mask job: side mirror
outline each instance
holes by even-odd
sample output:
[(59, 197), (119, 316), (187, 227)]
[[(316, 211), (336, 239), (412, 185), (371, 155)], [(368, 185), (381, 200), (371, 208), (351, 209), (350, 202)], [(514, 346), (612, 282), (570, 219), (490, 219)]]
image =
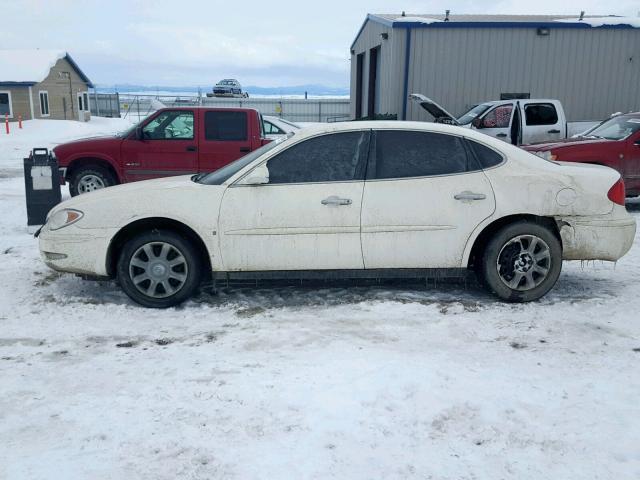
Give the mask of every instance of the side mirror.
[(474, 118), (471, 123), (474, 128), (479, 129), (483, 128), (483, 123), (482, 119), (477, 117), (478, 118)]
[(136, 140), (138, 140), (140, 141), (144, 139), (143, 127), (139, 126), (137, 128), (136, 126), (135, 132)]
[(269, 183), (269, 171), (267, 166), (264, 164), (257, 167), (243, 180), (242, 184), (247, 185), (261, 185)]
[(635, 139), (634, 145), (639, 146), (640, 146), (640, 138), (636, 140)]

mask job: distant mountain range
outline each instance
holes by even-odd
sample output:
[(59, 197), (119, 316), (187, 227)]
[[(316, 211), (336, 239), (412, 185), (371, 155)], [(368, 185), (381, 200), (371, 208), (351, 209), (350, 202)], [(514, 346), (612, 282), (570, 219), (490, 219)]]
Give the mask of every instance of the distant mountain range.
[[(276, 87), (247, 86), (243, 89), (250, 94), (259, 95), (304, 95), (305, 92), (312, 96), (349, 96), (349, 87), (331, 87), (320, 85), (309, 84), (296, 86)], [(134, 92), (138, 93), (143, 92), (147, 92), (151, 94), (158, 92), (166, 92), (187, 93), (192, 92), (197, 95), (199, 89), (203, 94), (212, 91), (212, 87), (195, 87), (183, 86), (179, 87), (157, 86), (148, 86), (128, 84), (114, 85), (103, 85), (97, 84), (96, 89), (100, 92), (112, 92), (116, 91), (120, 93)]]

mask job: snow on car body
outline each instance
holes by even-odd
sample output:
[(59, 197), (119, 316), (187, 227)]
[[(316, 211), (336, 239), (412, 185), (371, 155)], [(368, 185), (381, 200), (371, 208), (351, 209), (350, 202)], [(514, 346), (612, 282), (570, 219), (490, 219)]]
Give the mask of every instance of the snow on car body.
[(273, 275), (322, 271), (352, 276), (402, 270), (420, 276), (437, 269), (475, 269), (492, 291), (505, 300), (522, 301), (537, 299), (554, 286), (563, 260), (617, 260), (630, 249), (637, 226), (624, 207), (624, 187), (617, 172), (605, 167), (550, 162), (488, 136), (459, 127), (418, 122), (357, 122), (306, 128), (270, 144), (213, 173), (204, 176), (168, 178), (110, 188), (72, 199), (54, 208), (40, 234), (40, 248), (45, 262), (56, 270), (101, 277), (118, 277), (128, 295), (145, 306), (166, 307), (184, 300), (194, 292), (203, 274), (268, 273)]

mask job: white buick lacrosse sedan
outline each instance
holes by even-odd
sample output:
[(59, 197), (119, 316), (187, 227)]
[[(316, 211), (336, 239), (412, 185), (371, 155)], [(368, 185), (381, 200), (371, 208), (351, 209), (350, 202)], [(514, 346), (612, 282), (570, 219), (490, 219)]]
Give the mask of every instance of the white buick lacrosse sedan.
[(41, 255), (48, 266), (56, 270), (94, 277), (116, 278), (128, 296), (146, 307), (171, 307), (191, 297), (205, 278), (298, 277), (428, 276), (457, 269), (474, 270), (483, 285), (501, 299), (518, 302), (539, 299), (555, 285), (564, 260), (617, 260), (630, 249), (637, 225), (624, 207), (625, 191), (619, 173), (606, 167), (546, 161), (516, 147), (471, 130), (439, 124), (404, 122), (350, 122), (308, 128), (273, 142), (212, 173), (147, 181), (109, 188), (76, 197), (53, 208), (39, 234)]

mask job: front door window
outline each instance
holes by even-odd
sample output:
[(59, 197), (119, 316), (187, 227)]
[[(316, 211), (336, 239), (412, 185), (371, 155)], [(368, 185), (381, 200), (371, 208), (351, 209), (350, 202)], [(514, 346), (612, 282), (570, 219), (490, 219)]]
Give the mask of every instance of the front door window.
[(482, 128), (508, 128), (510, 124), (511, 117), (513, 109), (513, 105), (508, 104), (506, 105), (501, 105), (496, 107), (488, 113), (485, 116), (482, 121)]
[(171, 140), (173, 139), (182, 140), (194, 139), (194, 117), (192, 111), (167, 111), (160, 114), (148, 123), (143, 129), (143, 135), (146, 140)]

